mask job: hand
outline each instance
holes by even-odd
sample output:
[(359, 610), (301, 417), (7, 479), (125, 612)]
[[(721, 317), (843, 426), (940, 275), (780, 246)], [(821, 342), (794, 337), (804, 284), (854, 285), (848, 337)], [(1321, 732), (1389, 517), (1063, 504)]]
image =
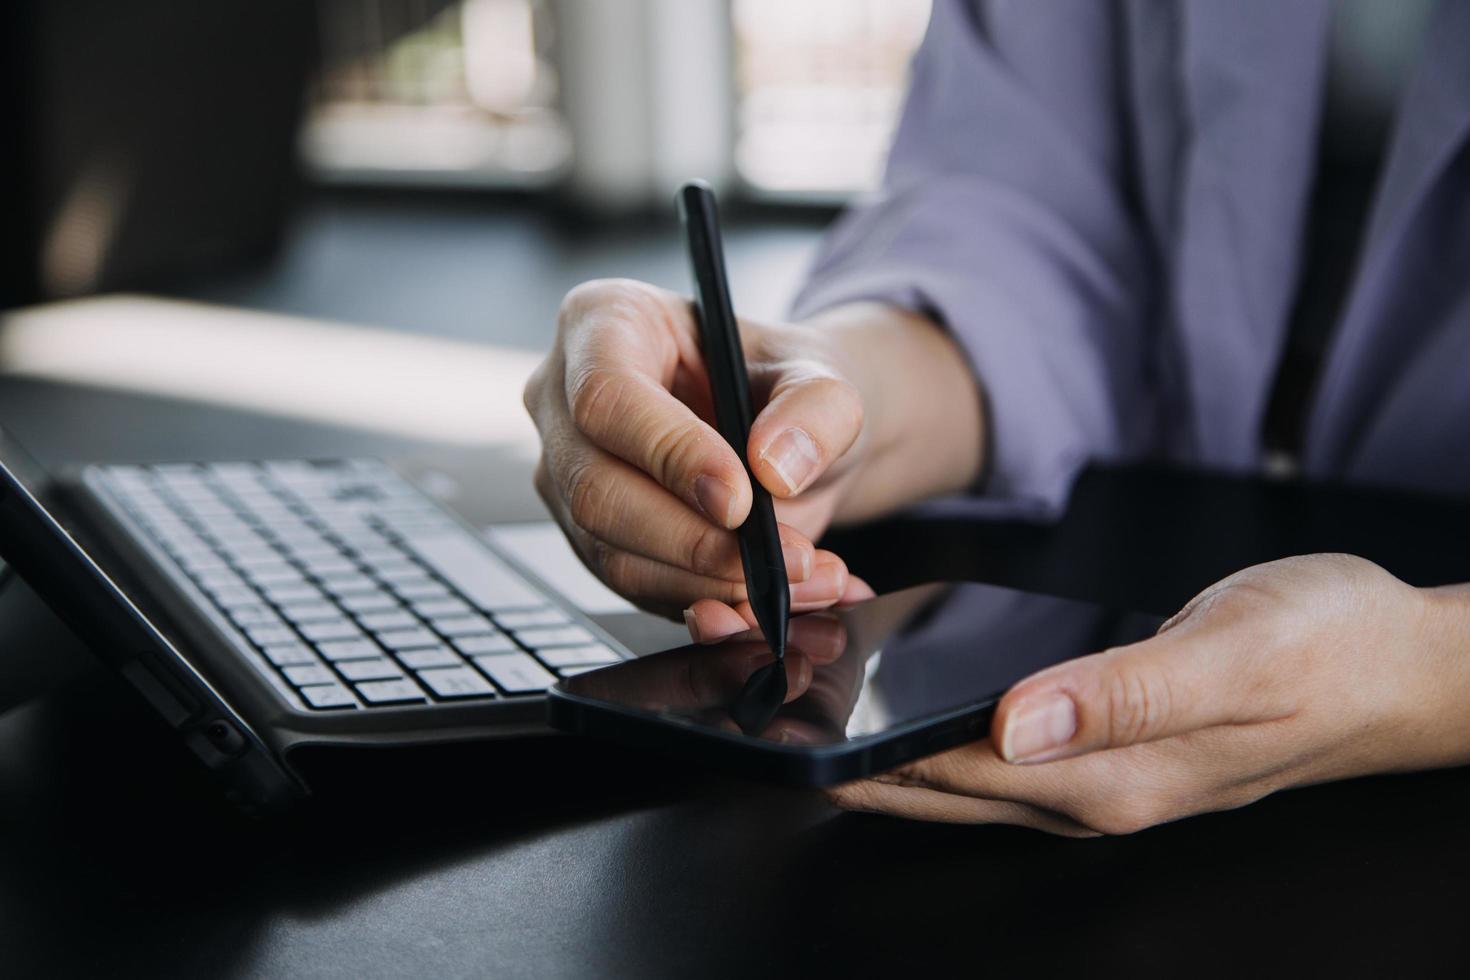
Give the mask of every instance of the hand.
[(844, 808), (954, 822), (1017, 824), (1073, 836), (1127, 833), (1194, 814), (1242, 806), (1280, 789), (1372, 773), (1449, 766), (1470, 761), (1470, 606), (1465, 588), (1413, 589), (1366, 560), (1344, 555), (1313, 555), (1248, 568), (1207, 589), (1146, 641), (1058, 665), (1016, 684), (998, 706), (990, 738), (833, 791), (833, 799)]
[[(632, 281), (598, 281), (574, 289), (563, 302), (554, 349), (526, 386), (525, 402), (542, 436), (543, 454), (535, 476), (538, 491), (588, 567), (613, 588), (648, 610), (671, 616), (709, 599), (716, 618), (734, 617), (744, 630), (748, 613), (736, 535), (752, 504), (745, 464), (712, 426), (713, 411), (691, 306), (683, 297)], [(963, 482), (953, 472), (971, 461), (978, 471), (978, 434), (971, 453), (960, 448), (906, 468), (894, 461), (892, 425), (907, 426), (915, 413), (898, 409), (887, 367), (937, 390), (946, 379), (960, 378), (960, 397), (979, 405), (963, 361), (933, 324), (885, 308), (865, 307), (831, 316), (822, 326), (740, 324), (757, 414), (746, 451), (751, 471), (775, 499), (795, 613), (870, 594), (835, 554), (816, 549), (812, 542), (838, 516), (862, 516)], [(891, 424), (864, 425), (868, 411), (892, 406)], [(920, 411), (953, 413), (955, 407), (931, 393)], [(980, 430), (977, 406), (955, 424)], [(696, 612), (684, 614), (696, 639), (703, 637)], [(930, 370), (928, 363), (941, 348), (951, 363)]]

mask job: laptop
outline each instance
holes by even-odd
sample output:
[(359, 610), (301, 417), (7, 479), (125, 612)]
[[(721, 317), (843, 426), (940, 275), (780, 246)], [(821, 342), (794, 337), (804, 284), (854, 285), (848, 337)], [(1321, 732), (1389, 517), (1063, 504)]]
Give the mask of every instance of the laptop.
[(612, 608), (597, 621), (386, 463), (368, 459), (256, 461), (87, 466), (53, 480), (0, 428), (0, 558), (70, 625), (97, 656), (116, 670), (219, 778), (232, 802), (255, 813), (282, 810), (311, 792), (292, 756), (307, 747), (418, 745), (547, 733), (544, 690), (559, 680), (633, 655), (605, 624), (632, 617)]

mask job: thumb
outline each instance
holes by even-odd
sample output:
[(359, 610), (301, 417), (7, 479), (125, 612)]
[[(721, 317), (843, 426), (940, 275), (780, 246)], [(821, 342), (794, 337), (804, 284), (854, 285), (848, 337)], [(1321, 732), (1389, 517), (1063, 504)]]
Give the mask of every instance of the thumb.
[(853, 445), (863, 425), (863, 404), (855, 386), (830, 374), (797, 372), (780, 379), (773, 388), (768, 403), (753, 422), (747, 452), (755, 477), (777, 498), (791, 498), (809, 486)]
[(1257, 686), (1246, 676), (1239, 636), (1229, 627), (1202, 621), (1197, 628), (1171, 628), (1147, 640), (1054, 666), (1017, 684), (1000, 700), (992, 728), (993, 739), (1006, 762), (1037, 763), (1153, 741), (1217, 725), (1259, 720), (1254, 700), (1241, 693)]

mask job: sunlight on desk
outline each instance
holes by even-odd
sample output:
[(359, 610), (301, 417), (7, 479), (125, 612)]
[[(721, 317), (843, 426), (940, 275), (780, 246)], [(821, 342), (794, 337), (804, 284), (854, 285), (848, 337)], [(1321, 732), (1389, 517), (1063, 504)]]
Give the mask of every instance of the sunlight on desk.
[(16, 311), (0, 318), (0, 373), (184, 399), (464, 446), (501, 446), (534, 457), (539, 443), (521, 402), (521, 390), (540, 358), (526, 351), (313, 320), (139, 296), (124, 295), (63, 302)]

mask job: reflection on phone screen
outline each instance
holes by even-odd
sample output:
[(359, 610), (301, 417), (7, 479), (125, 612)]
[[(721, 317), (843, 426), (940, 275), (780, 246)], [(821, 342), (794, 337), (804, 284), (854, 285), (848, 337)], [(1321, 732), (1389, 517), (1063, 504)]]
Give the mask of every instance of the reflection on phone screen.
[(778, 663), (762, 639), (739, 638), (713, 645), (690, 645), (570, 678), (560, 685), (567, 693), (654, 715), (679, 724), (785, 744), (831, 745), (891, 731), (932, 716), (996, 699), (1018, 680), (1055, 663), (1147, 637), (1159, 627), (1160, 617), (1109, 610), (1101, 606), (976, 584), (942, 584), (907, 589), (840, 610), (805, 615), (791, 619), (786, 659)]

